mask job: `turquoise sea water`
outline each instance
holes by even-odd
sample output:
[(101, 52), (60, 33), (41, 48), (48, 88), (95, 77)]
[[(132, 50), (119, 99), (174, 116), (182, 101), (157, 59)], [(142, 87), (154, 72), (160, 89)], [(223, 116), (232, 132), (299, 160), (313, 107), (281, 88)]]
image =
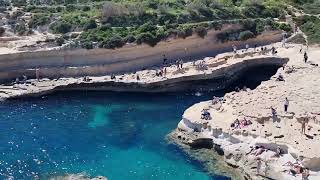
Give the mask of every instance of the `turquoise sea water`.
[[(15, 179), (43, 179), (51, 175), (60, 175), (66, 173), (85, 173), (91, 176), (103, 175), (113, 180), (221, 180), (229, 179), (228, 177), (211, 175), (204, 170), (200, 163), (191, 159), (174, 145), (168, 145), (165, 139), (166, 135), (175, 129), (185, 109), (197, 102), (210, 99), (214, 93), (207, 92), (200, 96), (196, 96), (192, 93), (172, 93), (166, 94), (95, 92), (65, 92), (38, 98), (29, 98), (0, 102), (0, 179), (7, 179), (11, 177)], [(235, 85), (244, 85), (253, 88), (259, 84), (261, 80), (267, 80), (277, 68), (268, 69), (258, 68), (258, 71), (247, 73), (248, 77), (244, 77)], [(205, 82), (208, 86), (210, 83)], [(218, 94), (223, 95), (223, 92)]]
[(83, 172), (92, 176), (101, 175), (106, 176), (111, 180), (139, 179), (154, 180), (184, 180), (229, 179), (221, 176), (210, 176), (204, 171), (199, 163), (188, 158), (183, 152), (173, 145), (168, 145), (164, 137), (176, 127), (184, 110), (189, 106), (201, 100), (208, 99), (210, 95), (199, 97), (189, 94), (150, 94), (128, 93), (98, 92), (77, 92), (52, 95), (42, 98), (33, 98), (3, 102), (0, 106), (1, 111), (0, 142), (0, 165), (1, 179), (12, 176), (16, 179), (31, 179), (36, 176), (47, 174), (78, 173)]

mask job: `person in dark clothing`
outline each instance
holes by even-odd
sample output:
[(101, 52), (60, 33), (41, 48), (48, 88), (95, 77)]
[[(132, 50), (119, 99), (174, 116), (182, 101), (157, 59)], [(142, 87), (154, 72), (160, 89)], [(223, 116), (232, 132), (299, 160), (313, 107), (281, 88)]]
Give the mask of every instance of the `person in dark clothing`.
[(304, 54), (304, 62), (306, 63), (308, 59), (308, 56), (306, 51)]
[(167, 64), (167, 59), (164, 53), (163, 55), (163, 64)]

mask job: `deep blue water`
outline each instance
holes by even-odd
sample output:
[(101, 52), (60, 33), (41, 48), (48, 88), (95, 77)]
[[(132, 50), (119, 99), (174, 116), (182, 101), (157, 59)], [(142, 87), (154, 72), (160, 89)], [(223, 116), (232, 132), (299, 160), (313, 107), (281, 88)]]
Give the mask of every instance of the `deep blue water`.
[[(168, 145), (164, 137), (175, 128), (185, 109), (197, 102), (212, 98), (213, 93), (206, 92), (203, 96), (196, 96), (192, 93), (156, 94), (101, 92), (65, 92), (38, 98), (32, 98), (6, 101), (0, 103), (0, 179), (11, 177), (18, 179), (33, 179), (39, 176), (41, 180), (51, 175), (60, 175), (66, 173), (85, 173), (91, 176), (101, 175), (106, 176), (111, 180), (224, 180), (229, 178), (220, 176), (208, 175), (200, 163), (191, 159), (174, 145)], [(276, 72), (277, 66), (270, 69), (259, 68), (249, 73), (233, 86), (240, 86), (244, 85), (254, 89), (262, 80), (266, 80)], [(224, 92), (216, 93), (222, 96)]]
[(1, 113), (0, 138), (0, 165), (1, 179), (12, 176), (16, 179), (30, 179), (34, 177), (48, 174), (77, 173), (83, 172), (92, 176), (101, 175), (106, 176), (111, 180), (139, 179), (144, 180), (184, 180), (229, 179), (221, 176), (209, 176), (203, 169), (199, 163), (190, 159), (180, 150), (176, 146), (167, 144), (165, 136), (176, 127), (185, 109), (196, 102), (210, 98), (210, 95), (198, 97), (191, 94), (148, 94), (101, 92), (72, 92), (50, 95), (44, 98), (33, 98), (9, 101), (0, 104)]

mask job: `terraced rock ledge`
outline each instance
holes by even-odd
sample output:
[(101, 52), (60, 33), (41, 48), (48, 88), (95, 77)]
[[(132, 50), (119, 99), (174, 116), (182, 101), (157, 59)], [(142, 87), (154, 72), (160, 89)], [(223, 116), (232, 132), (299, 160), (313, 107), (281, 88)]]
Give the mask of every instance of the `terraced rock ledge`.
[[(263, 179), (267, 178), (276, 179), (301, 179), (301, 173), (294, 176), (288, 174), (289, 166), (282, 166), (289, 161), (294, 162), (298, 161), (301, 166), (311, 169), (309, 179), (319, 179), (320, 163), (319, 146), (320, 148), (320, 107), (319, 103), (320, 97), (320, 69), (318, 65), (320, 61), (319, 57), (320, 51), (319, 47), (313, 47), (308, 49), (304, 48), (301, 54), (299, 52), (301, 45), (291, 44), (284, 48), (279, 46), (278, 51), (278, 56), (282, 58), (288, 58), (289, 60), (285, 68), (279, 68), (278, 72), (269, 80), (264, 82), (254, 90), (247, 89), (226, 94), (220, 102), (215, 104), (210, 100), (193, 105), (185, 111), (177, 128), (170, 136), (176, 141), (190, 146), (194, 148), (205, 148), (214, 149), (222, 155), (226, 163), (233, 167), (241, 169), (243, 175), (242, 179)], [(231, 124), (237, 119), (241, 120), (245, 118), (251, 121), (251, 125), (240, 128), (231, 127)], [(205, 120), (201, 118), (202, 110), (207, 110), (212, 116), (212, 120)], [(255, 150), (251, 151), (251, 147), (262, 146), (266, 149), (260, 155)], [(257, 160), (258, 156), (262, 161), (261, 172), (257, 176)], [(286, 96), (289, 100), (289, 105), (288, 112), (284, 112), (284, 103)], [(303, 56), (304, 50), (308, 52), (309, 59), (307, 63), (303, 63)], [(301, 132), (302, 125), (302, 121), (307, 121), (305, 134)], [(270, 107), (274, 107), (277, 113), (276, 118), (273, 118)], [(282, 150), (280, 158), (275, 156), (278, 147)], [(279, 74), (283, 75), (285, 81), (276, 81)]]
[(83, 77), (77, 78), (61, 78), (53, 80), (43, 78), (39, 80), (31, 79), (24, 83), (9, 85), (0, 85), (0, 98), (3, 99), (13, 98), (29, 96), (39, 96), (57, 91), (76, 90), (102, 90), (134, 92), (160, 92), (175, 91), (194, 90), (192, 84), (200, 80), (209, 80), (212, 82), (209, 86), (200, 88), (204, 89), (217, 90), (225, 88), (240, 77), (242, 73), (251, 68), (268, 65), (283, 66), (289, 59), (276, 56), (272, 56), (269, 51), (261, 52), (256, 52), (250, 51), (239, 54), (235, 56), (229, 53), (221, 54), (213, 58), (209, 57), (195, 62), (184, 63), (182, 69), (178, 69), (176, 65), (166, 67), (167, 74), (159, 77), (155, 74), (161, 70), (159, 69), (137, 71), (136, 73), (130, 73), (116, 76), (114, 80), (111, 76), (87, 77), (86, 82)]

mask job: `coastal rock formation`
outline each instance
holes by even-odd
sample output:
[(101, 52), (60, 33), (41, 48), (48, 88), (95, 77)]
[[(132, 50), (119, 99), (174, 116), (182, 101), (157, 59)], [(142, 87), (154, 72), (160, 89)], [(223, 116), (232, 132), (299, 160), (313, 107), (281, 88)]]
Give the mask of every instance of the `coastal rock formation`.
[[(53, 79), (63, 77), (103, 76), (107, 74), (116, 74), (133, 72), (152, 67), (162, 65), (164, 54), (168, 63), (174, 63), (178, 59), (183, 59), (185, 62), (196, 59), (201, 59), (205, 57), (214, 56), (220, 53), (230, 51), (233, 43), (239, 47), (245, 47), (246, 43), (253, 47), (255, 44), (262, 45), (269, 44), (281, 40), (281, 32), (275, 31), (265, 33), (247, 41), (240, 41), (221, 43), (216, 40), (216, 34), (221, 31), (210, 31), (204, 39), (200, 38), (196, 35), (183, 39), (175, 39), (165, 42), (161, 42), (154, 47), (147, 45), (130, 45), (117, 49), (94, 49), (90, 50), (84, 49), (71, 49), (67, 50), (59, 49), (43, 50), (10, 53), (4, 50), (0, 51), (0, 82), (12, 82), (18, 77), (25, 75), (30, 78), (36, 78), (36, 69), (38, 69), (39, 77)], [(235, 25), (230, 25), (223, 28), (222, 31), (233, 29)]]
[[(319, 124), (320, 116), (319, 94), (320, 90), (320, 69), (318, 65), (320, 62), (317, 58), (320, 53), (320, 48), (315, 48), (303, 49), (300, 54), (301, 45), (289, 45), (277, 49), (279, 57), (286, 57), (290, 59), (284, 68), (279, 68), (278, 72), (269, 80), (264, 82), (254, 90), (247, 89), (229, 93), (224, 96), (223, 101), (218, 102), (220, 105), (218, 109), (213, 105), (212, 100), (196, 104), (186, 110), (176, 131), (177, 135), (184, 131), (185, 139), (190, 137), (203, 138), (211, 138), (214, 144), (218, 144), (223, 149), (225, 161), (232, 166), (241, 168), (255, 179), (257, 158), (261, 158), (265, 164), (261, 167), (267, 172), (260, 173), (270, 178), (277, 179), (296, 179), (294, 177), (282, 172), (287, 171), (289, 167), (282, 165), (289, 161), (294, 162), (297, 160), (302, 161), (301, 166), (309, 168), (312, 172), (309, 179), (316, 179), (320, 177), (317, 174), (320, 168), (318, 148), (320, 147), (320, 128)], [(212, 120), (206, 120), (201, 117), (204, 110), (210, 113)], [(309, 58), (307, 64), (303, 60), (303, 51), (307, 51)], [(284, 106), (286, 96), (289, 101), (288, 111), (285, 113)], [(301, 133), (304, 121), (308, 121), (305, 125), (305, 133)], [(280, 149), (282, 156), (278, 157), (276, 153)], [(273, 116), (270, 106), (276, 111)], [(248, 124), (242, 125), (245, 120)], [(279, 75), (284, 78), (279, 80)], [(253, 147), (260, 147), (258, 150)]]
[[(176, 65), (166, 67), (166, 73), (160, 76), (155, 75), (160, 71), (159, 69), (151, 70), (145, 70), (113, 77), (111, 76), (92, 77), (80, 78), (60, 78), (55, 80), (43, 79), (39, 81), (33, 79), (23, 84), (5, 85), (0, 86), (0, 96), (2, 99), (28, 96), (37, 96), (56, 91), (63, 90), (107, 90), (111, 91), (154, 92), (182, 91), (189, 90), (198, 90), (199, 87), (203, 90), (220, 90), (225, 88), (238, 79), (246, 71), (255, 67), (272, 65), (273, 66), (281, 66), (286, 63), (288, 59), (270, 55), (270, 53), (256, 52), (257, 53), (250, 52), (252, 53), (243, 53), (238, 59), (229, 53), (220, 55), (214, 58), (208, 58), (191, 63), (192, 62), (184, 63), (182, 68), (177, 69)], [(206, 86), (195, 86), (199, 80), (210, 80), (210, 84)]]

